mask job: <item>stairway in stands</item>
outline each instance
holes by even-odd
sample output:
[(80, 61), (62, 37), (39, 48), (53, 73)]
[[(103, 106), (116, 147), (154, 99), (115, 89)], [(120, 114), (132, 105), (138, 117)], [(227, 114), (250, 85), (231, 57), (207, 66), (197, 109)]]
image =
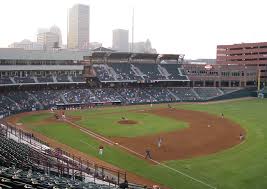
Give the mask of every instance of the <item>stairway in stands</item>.
[(131, 64), (131, 69), (135, 74), (135, 75), (140, 77), (144, 80), (145, 80), (144, 75), (145, 77), (145, 74), (141, 72), (141, 70), (135, 66)]
[(169, 77), (170, 75), (167, 70), (163, 67), (159, 65), (158, 66), (158, 70), (160, 74), (166, 78), (166, 80), (169, 80)]

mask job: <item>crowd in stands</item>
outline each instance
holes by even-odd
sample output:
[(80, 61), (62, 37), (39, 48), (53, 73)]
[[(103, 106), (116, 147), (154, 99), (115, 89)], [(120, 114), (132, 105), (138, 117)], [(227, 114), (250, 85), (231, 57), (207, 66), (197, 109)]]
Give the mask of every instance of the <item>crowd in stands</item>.
[(14, 85), (27, 84), (46, 83), (59, 83), (66, 82), (64, 83), (76, 82), (74, 83), (81, 82), (85, 82), (84, 77), (81, 75), (74, 76), (70, 75), (59, 75), (55, 76), (49, 75), (45, 75), (47, 76), (37, 76), (19, 77), (20, 76), (12, 77), (0, 77), (0, 85)]
[(125, 88), (99, 88), (87, 89), (89, 88), (81, 89), (71, 88), (67, 90), (58, 89), (56, 90), (44, 90), (12, 91), (1, 93), (0, 98), (0, 115), (8, 115), (13, 113), (43, 109), (48, 109), (57, 105), (76, 104), (104, 103), (118, 103), (127, 104), (150, 103), (175, 102), (184, 101), (197, 101), (208, 100), (212, 98), (226, 94), (224, 91), (218, 88), (197, 88), (177, 87), (179, 88), (172, 87), (166, 88), (168, 87), (131, 87)]
[(122, 102), (124, 101), (121, 95), (118, 94), (114, 89), (110, 88), (105, 88), (107, 89), (93, 89), (91, 90), (95, 96), (99, 101), (100, 102), (115, 102), (117, 101)]
[(140, 88), (121, 88), (116, 90), (125, 100), (126, 98), (126, 103), (130, 104), (141, 103), (147, 103), (156, 102), (156, 99), (155, 99), (149, 94), (144, 90)]
[(109, 67), (105, 64), (97, 64), (93, 65), (93, 66), (98, 78), (99, 78), (100, 81), (113, 81), (115, 80), (111, 73), (108, 72), (110, 71), (106, 68)]
[(99, 102), (99, 101), (96, 97), (91, 91), (92, 90), (86, 89), (77, 89), (75, 90), (69, 90), (64, 92), (64, 96), (67, 102), (70, 103), (77, 103), (84, 104), (94, 102)]

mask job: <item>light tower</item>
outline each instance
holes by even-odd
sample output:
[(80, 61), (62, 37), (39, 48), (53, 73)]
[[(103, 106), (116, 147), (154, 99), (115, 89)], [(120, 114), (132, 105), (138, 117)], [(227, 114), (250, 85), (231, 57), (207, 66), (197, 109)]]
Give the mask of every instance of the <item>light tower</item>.
[(135, 51), (134, 50), (134, 9), (133, 7), (132, 18), (132, 39), (131, 48), (131, 52)]

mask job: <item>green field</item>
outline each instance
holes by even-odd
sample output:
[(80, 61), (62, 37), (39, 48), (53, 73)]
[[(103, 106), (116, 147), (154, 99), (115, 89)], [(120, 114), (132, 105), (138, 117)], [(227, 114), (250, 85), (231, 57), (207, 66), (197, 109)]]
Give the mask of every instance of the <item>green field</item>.
[[(189, 109), (208, 112), (219, 115), (222, 111), (226, 117), (240, 124), (247, 132), (247, 140), (243, 143), (231, 149), (226, 150), (219, 153), (203, 157), (184, 160), (177, 160), (165, 162), (166, 165), (178, 170), (218, 188), (227, 189), (262, 189), (267, 188), (267, 144), (266, 140), (267, 132), (267, 100), (248, 100), (214, 104), (198, 104), (186, 105), (178, 104), (173, 107), (180, 109)], [(131, 112), (130, 114), (126, 113), (127, 109), (145, 109), (147, 106), (130, 106), (132, 107), (112, 108), (107, 108), (77, 112), (71, 111), (67, 114), (78, 115), (82, 116), (82, 120), (77, 123), (107, 136), (135, 136), (151, 134), (165, 131), (169, 131), (186, 127), (186, 123), (163, 119), (153, 115), (142, 114)], [(152, 165), (143, 160), (125, 152), (115, 147), (106, 147), (104, 156), (101, 159), (117, 166), (165, 185), (171, 188), (198, 188), (210, 188), (178, 173), (164, 167), (157, 165)], [(36, 127), (42, 119), (52, 116), (49, 114), (43, 114), (25, 117), (21, 121), (35, 130), (81, 151), (97, 157), (97, 149), (100, 143), (77, 129), (71, 127), (63, 123), (46, 126)], [(141, 130), (137, 127), (126, 127), (116, 124), (116, 121), (123, 116), (135, 120), (141, 120), (140, 124)], [(166, 121), (170, 123), (166, 125)]]
[[(103, 135), (108, 136), (132, 137), (143, 135), (147, 135), (159, 133), (169, 131), (171, 131), (187, 127), (187, 123), (182, 122), (178, 122), (175, 120), (161, 117), (148, 113), (140, 112), (118, 111), (112, 112), (105, 110), (98, 112), (90, 111), (77, 111), (67, 113), (70, 115), (77, 115), (82, 116), (82, 120), (76, 122), (83, 126)], [(130, 120), (138, 120), (138, 123), (134, 125), (123, 125), (116, 123), (124, 117)]]

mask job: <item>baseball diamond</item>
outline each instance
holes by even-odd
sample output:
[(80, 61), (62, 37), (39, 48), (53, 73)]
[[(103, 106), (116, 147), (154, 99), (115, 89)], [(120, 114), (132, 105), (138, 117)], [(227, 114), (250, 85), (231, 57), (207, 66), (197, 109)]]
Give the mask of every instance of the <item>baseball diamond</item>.
[[(227, 54), (219, 58), (216, 64), (206, 64), (188, 63), (182, 54), (154, 54), (105, 51), (99, 49), (91, 52), (66, 53), (62, 52), (47, 52), (0, 49), (0, 188), (54, 188), (113, 189), (122, 188), (143, 189), (147, 188), (174, 189), (180, 188), (191, 189), (236, 189), (267, 188), (266, 170), (267, 164), (266, 144), (265, 139), (267, 134), (266, 121), (266, 65), (261, 60), (252, 62), (235, 60), (229, 60), (232, 46), (220, 46), (218, 52)], [(252, 45), (267, 53), (267, 43), (240, 44), (245, 52)]]

